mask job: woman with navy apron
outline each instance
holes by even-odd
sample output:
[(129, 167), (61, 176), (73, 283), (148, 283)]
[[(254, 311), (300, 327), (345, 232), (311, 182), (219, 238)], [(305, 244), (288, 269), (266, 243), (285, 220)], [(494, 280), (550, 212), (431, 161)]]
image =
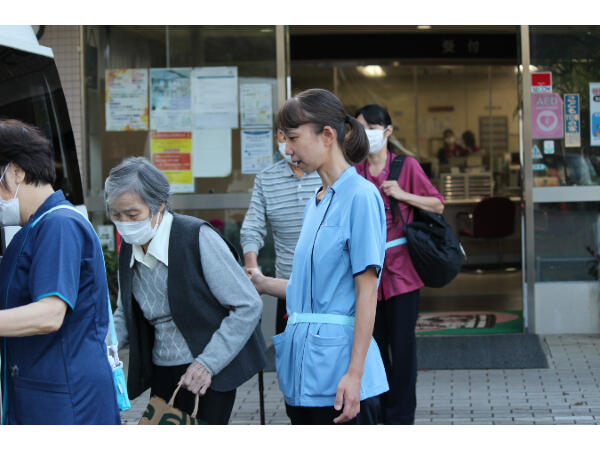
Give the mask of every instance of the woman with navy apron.
[[(273, 337), (279, 386), (284, 395), (287, 413), (293, 424), (359, 423), (356, 417), (365, 399), (377, 396), (388, 389), (383, 363), (372, 333), (376, 307), (378, 279), (383, 264), (386, 233), (383, 203), (377, 189), (358, 174), (346, 161), (359, 162), (368, 154), (368, 141), (363, 128), (355, 119), (345, 113), (339, 99), (329, 91), (311, 88), (286, 101), (277, 115), (277, 127), (285, 132), (286, 152), (297, 166), (307, 173), (317, 170), (324, 184), (309, 201), (304, 212), (302, 230), (295, 250), (291, 278), (287, 280), (266, 277), (257, 269), (250, 269), (251, 279), (259, 292), (286, 298), (288, 321), (284, 332)], [(349, 124), (351, 131), (346, 135), (345, 124)]]
[(443, 212), (443, 198), (431, 183), (416, 158), (406, 156), (398, 180), (388, 180), (391, 162), (397, 156), (388, 149), (388, 139), (394, 130), (389, 114), (381, 105), (371, 104), (363, 107), (356, 112), (357, 119), (365, 128), (369, 141), (369, 154), (366, 160), (355, 166), (357, 172), (378, 189), (386, 207), (387, 245), (386, 256), (378, 292), (378, 300), (374, 336), (382, 354), (390, 387), (389, 391), (381, 396), (382, 420), (384, 424), (413, 424), (416, 405), (416, 387), (417, 371), (415, 327), (418, 315), (419, 291), (423, 284), (411, 261), (407, 246), (402, 222), (397, 214), (393, 215), (390, 206), (390, 197), (396, 199), (406, 223), (413, 222), (414, 207), (439, 214)]
[(108, 324), (108, 296), (105, 270), (100, 242), (91, 225), (65, 198), (62, 191), (54, 191), (52, 187), (55, 180), (54, 157), (50, 142), (35, 128), (15, 120), (0, 120), (0, 222), (2, 226), (21, 225), (22, 229), (15, 235), (2, 257), (0, 265), (0, 335), (2, 399), (2, 424), (120, 424), (111, 370), (107, 357), (105, 340)]

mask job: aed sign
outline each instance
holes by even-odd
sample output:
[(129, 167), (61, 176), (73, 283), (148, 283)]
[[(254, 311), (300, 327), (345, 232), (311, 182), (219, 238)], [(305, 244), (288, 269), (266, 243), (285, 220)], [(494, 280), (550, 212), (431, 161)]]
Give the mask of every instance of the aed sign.
[(565, 141), (565, 147), (581, 147), (580, 99), (579, 94), (566, 94), (564, 95)]
[(552, 76), (551, 72), (536, 72), (531, 74), (531, 93), (552, 93)]
[(541, 94), (532, 94), (532, 139), (555, 139), (563, 137), (563, 116), (562, 99), (560, 94), (545, 93)]

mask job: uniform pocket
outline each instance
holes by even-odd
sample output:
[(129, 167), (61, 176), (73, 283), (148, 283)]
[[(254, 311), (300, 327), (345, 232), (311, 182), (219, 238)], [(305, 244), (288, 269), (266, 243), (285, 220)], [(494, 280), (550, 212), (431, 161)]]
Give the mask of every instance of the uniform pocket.
[(38, 425), (45, 424), (50, 425), (61, 424), (66, 425), (74, 423), (74, 416), (71, 398), (67, 384), (56, 383), (40, 380), (36, 380), (25, 378), (21, 376), (17, 376), (12, 379), (14, 390), (14, 410), (17, 423), (28, 425)]
[(330, 397), (336, 395), (337, 386), (342, 377), (346, 372), (349, 365), (353, 338), (349, 336), (324, 337), (317, 335), (309, 334), (306, 345), (304, 365), (303, 366), (303, 380), (304, 390), (303, 394), (310, 397)]
[(293, 382), (294, 372), (292, 363), (293, 359), (290, 354), (290, 348), (285, 346), (286, 342), (286, 332), (284, 332), (273, 336), (272, 339), (275, 352), (275, 358), (276, 370), (279, 386), (280, 389), (285, 397), (289, 398), (293, 397)]
[(343, 227), (330, 225), (332, 226), (323, 226), (319, 229), (316, 241), (315, 243), (313, 256), (315, 264), (330, 264), (334, 265), (339, 264), (339, 260), (343, 253), (345, 245), (345, 239), (343, 235)]

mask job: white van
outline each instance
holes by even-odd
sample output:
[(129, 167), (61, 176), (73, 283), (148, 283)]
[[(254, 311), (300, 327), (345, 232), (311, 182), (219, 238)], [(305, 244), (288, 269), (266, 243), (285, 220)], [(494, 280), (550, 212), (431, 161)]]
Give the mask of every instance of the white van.
[[(0, 25), (0, 118), (16, 119), (37, 126), (54, 145), (57, 177), (54, 189), (62, 189), (67, 199), (85, 213), (83, 193), (77, 158), (75, 142), (65, 98), (51, 49), (40, 45), (31, 26), (10, 26)], [(19, 227), (3, 227), (0, 233), (0, 253), (4, 250)]]

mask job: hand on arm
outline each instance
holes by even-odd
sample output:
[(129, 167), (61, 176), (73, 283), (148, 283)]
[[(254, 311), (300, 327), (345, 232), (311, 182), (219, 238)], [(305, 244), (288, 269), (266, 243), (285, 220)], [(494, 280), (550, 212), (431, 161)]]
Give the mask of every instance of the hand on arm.
[(286, 289), (288, 282), (288, 280), (264, 276), (259, 268), (246, 268), (246, 272), (259, 294), (267, 294), (279, 298), (286, 298)]
[(372, 335), (375, 318), (377, 299), (377, 276), (374, 268), (370, 268), (355, 277), (356, 307), (353, 343), (350, 363), (347, 371), (338, 384), (334, 408), (339, 411), (343, 408), (342, 414), (334, 419), (334, 423), (342, 423), (353, 419), (360, 411), (360, 389), (365, 361)]
[(66, 302), (55, 296), (50, 296), (27, 305), (0, 311), (0, 336), (7, 337), (19, 337), (48, 334), (59, 330), (63, 323), (67, 308)]
[(409, 193), (400, 188), (397, 181), (393, 180), (388, 180), (381, 184), (382, 191), (388, 196), (400, 201), (404, 202), (414, 207), (438, 214), (442, 214), (444, 210), (444, 205), (437, 197), (421, 196)]

